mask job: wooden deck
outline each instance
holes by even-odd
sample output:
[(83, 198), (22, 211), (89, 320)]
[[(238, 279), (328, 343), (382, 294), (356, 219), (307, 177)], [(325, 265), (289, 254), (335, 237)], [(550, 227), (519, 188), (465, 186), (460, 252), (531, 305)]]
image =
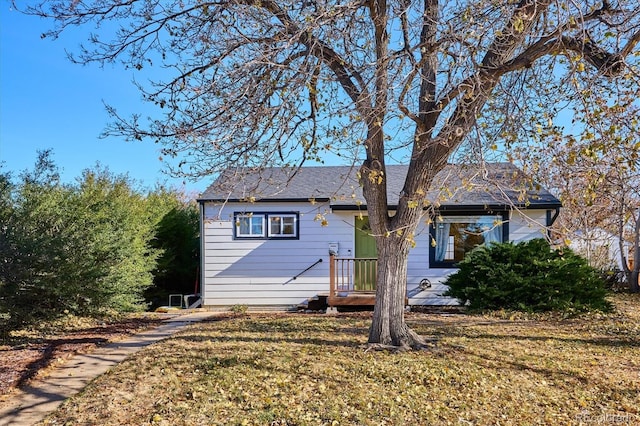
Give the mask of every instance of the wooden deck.
[(332, 296), (330, 295), (327, 299), (327, 303), (330, 307), (343, 306), (371, 306), (375, 305), (375, 292), (364, 293), (358, 292), (359, 293), (351, 292), (353, 293), (346, 294), (342, 296), (340, 295)]

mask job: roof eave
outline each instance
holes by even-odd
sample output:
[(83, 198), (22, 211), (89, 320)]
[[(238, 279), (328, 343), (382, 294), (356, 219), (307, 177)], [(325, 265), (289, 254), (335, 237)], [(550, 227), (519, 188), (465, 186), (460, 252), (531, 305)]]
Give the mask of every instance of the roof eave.
[(230, 198), (198, 198), (196, 201), (199, 203), (211, 202), (218, 203), (270, 203), (293, 202), (311, 202), (311, 200), (318, 202), (326, 202), (331, 199), (324, 197), (312, 198), (314, 197), (308, 197), (306, 198), (279, 198), (257, 199), (250, 201), (246, 199)]
[[(443, 211), (455, 211), (459, 212), (468, 211), (506, 211), (514, 208), (519, 209), (531, 210), (535, 209), (540, 210), (545, 210), (561, 208), (562, 206), (560, 202), (544, 202), (546, 203), (512, 204), (448, 204), (442, 205), (436, 210)], [(363, 204), (358, 205), (354, 204), (332, 204), (331, 207), (333, 210), (344, 211), (350, 211), (367, 210), (367, 206)], [(388, 205), (389, 210), (393, 210), (397, 209), (397, 205)]]
[[(536, 202), (509, 204), (505, 203), (485, 204), (443, 204), (437, 210), (444, 211), (482, 211), (486, 210), (497, 211), (502, 211), (509, 210), (513, 208), (522, 209), (535, 209), (544, 210), (562, 208), (561, 201), (549, 201), (547, 202)], [(239, 199), (235, 198), (231, 199), (213, 198), (200, 198), (196, 200), (199, 203), (213, 202), (214, 203), (267, 203), (310, 202), (312, 198), (281, 198), (257, 199), (254, 201), (249, 201), (245, 199)], [(338, 211), (359, 210), (366, 210), (367, 206), (363, 203), (359, 204), (348, 204), (332, 203), (331, 208)], [(317, 202), (329, 202), (330, 198), (323, 197), (321, 198), (313, 198)], [(389, 204), (388, 207), (391, 211), (397, 209), (397, 204)]]

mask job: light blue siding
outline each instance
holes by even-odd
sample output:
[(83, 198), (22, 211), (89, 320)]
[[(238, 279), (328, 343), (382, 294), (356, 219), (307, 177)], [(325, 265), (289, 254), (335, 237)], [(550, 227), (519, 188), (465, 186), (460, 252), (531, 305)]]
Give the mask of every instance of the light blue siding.
[[(329, 291), (329, 243), (338, 243), (340, 257), (352, 257), (355, 252), (354, 241), (355, 218), (359, 212), (331, 211), (329, 203), (300, 202), (296, 203), (228, 203), (221, 205), (208, 202), (204, 204), (202, 273), (204, 306), (211, 308), (243, 304), (255, 307), (277, 306), (282, 309), (292, 308), (306, 299)], [(455, 269), (429, 269), (430, 240), (427, 223), (423, 220), (415, 235), (416, 247), (411, 250), (408, 263), (407, 286), (410, 305), (448, 305), (457, 304), (455, 300), (441, 296), (446, 289), (442, 283)], [(255, 240), (233, 238), (233, 213), (244, 212), (299, 212), (299, 240), (283, 239)], [(546, 217), (546, 211), (515, 212), (510, 216), (510, 240), (519, 241), (543, 236)], [(419, 282), (426, 277), (432, 282), (432, 287), (424, 291), (418, 291)], [(322, 226), (320, 215), (328, 221), (328, 226)], [(305, 272), (301, 272), (321, 259), (323, 260)]]

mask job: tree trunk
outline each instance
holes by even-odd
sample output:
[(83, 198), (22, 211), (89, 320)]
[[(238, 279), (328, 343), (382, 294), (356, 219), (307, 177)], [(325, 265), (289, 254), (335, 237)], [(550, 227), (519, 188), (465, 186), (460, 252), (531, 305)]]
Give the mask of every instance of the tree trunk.
[(406, 325), (404, 318), (404, 314), (406, 295), (406, 277), (408, 260), (409, 244), (403, 236), (396, 235), (376, 239), (378, 246), (378, 262), (376, 296), (373, 319), (369, 333), (369, 344), (375, 344), (388, 345), (406, 349), (410, 348), (419, 349), (425, 345), (425, 341)]
[[(376, 160), (366, 160), (360, 171), (364, 197), (366, 198), (369, 220), (376, 242), (378, 254), (378, 262), (376, 284), (376, 298), (373, 319), (369, 334), (369, 343), (402, 348), (422, 348), (425, 344), (424, 340), (409, 328), (404, 321), (404, 313), (406, 294), (406, 278), (409, 252), (420, 216), (421, 208), (406, 208), (407, 200), (403, 196), (393, 218), (388, 215), (386, 172), (383, 161)], [(369, 140), (372, 146), (381, 146), (381, 144), (375, 145), (376, 138), (380, 138), (381, 134), (374, 133)], [(380, 154), (377, 158), (384, 158)]]
[(629, 288), (632, 293), (639, 293), (640, 291), (639, 275), (640, 267), (640, 209), (637, 209), (636, 212), (635, 222), (634, 249), (634, 262), (629, 275)]
[(634, 268), (631, 272), (630, 277), (630, 282), (629, 284), (631, 293), (640, 293), (640, 284), (639, 282), (640, 276), (638, 268)]

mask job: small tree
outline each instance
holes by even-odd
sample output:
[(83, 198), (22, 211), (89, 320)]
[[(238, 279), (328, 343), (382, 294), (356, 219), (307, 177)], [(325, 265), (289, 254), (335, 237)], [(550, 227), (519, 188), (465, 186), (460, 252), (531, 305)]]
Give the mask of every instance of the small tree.
[[(639, 292), (638, 277), (640, 269), (640, 124), (640, 106), (637, 101), (640, 96), (640, 87), (634, 80), (634, 75), (628, 75), (612, 87), (600, 87), (595, 82), (585, 93), (583, 102), (577, 105), (572, 127), (551, 127), (537, 134), (537, 143), (518, 153), (524, 162), (547, 165), (536, 171), (536, 179), (557, 191), (565, 207), (559, 223), (562, 233), (573, 240), (576, 230), (587, 236), (599, 228), (617, 237), (619, 264), (625, 273), (631, 292)], [(606, 90), (607, 97), (594, 96), (593, 91)]]
[(83, 278), (86, 297), (94, 308), (100, 309), (111, 308), (121, 312), (145, 309), (143, 293), (153, 282), (152, 273), (161, 251), (151, 246), (155, 233), (155, 226), (160, 218), (151, 214), (145, 195), (134, 187), (128, 177), (112, 175), (107, 169), (97, 168), (93, 170), (86, 170), (79, 181), (74, 218), (69, 221), (69, 227), (81, 227), (87, 229), (77, 234), (80, 238), (76, 243), (83, 246), (82, 257), (76, 260), (74, 269), (91, 271), (91, 276)]
[[(11, 175), (2, 171), (0, 174), (0, 329), (7, 330), (9, 327), (2, 326), (10, 320), (12, 305), (10, 299), (6, 297), (16, 291), (10, 279), (12, 272), (12, 266), (14, 250), (12, 242), (10, 237), (13, 230), (11, 225), (13, 220), (14, 210), (12, 195), (13, 191), (13, 185)], [(5, 336), (0, 331), (0, 338)]]
[[(63, 295), (76, 293), (74, 289), (59, 280), (66, 273), (64, 265), (67, 258), (68, 238), (59, 231), (64, 228), (65, 216), (65, 207), (71, 196), (70, 190), (59, 183), (59, 175), (51, 159), (49, 151), (39, 153), (34, 171), (22, 173), (19, 184), (12, 185), (5, 193), (5, 211), (9, 212), (3, 225), (3, 264), (1, 282), (0, 297), (8, 308), (10, 323), (15, 324), (22, 323), (33, 317), (44, 317), (50, 312), (59, 312), (67, 308), (74, 298)], [(66, 294), (65, 287), (70, 291)]]

